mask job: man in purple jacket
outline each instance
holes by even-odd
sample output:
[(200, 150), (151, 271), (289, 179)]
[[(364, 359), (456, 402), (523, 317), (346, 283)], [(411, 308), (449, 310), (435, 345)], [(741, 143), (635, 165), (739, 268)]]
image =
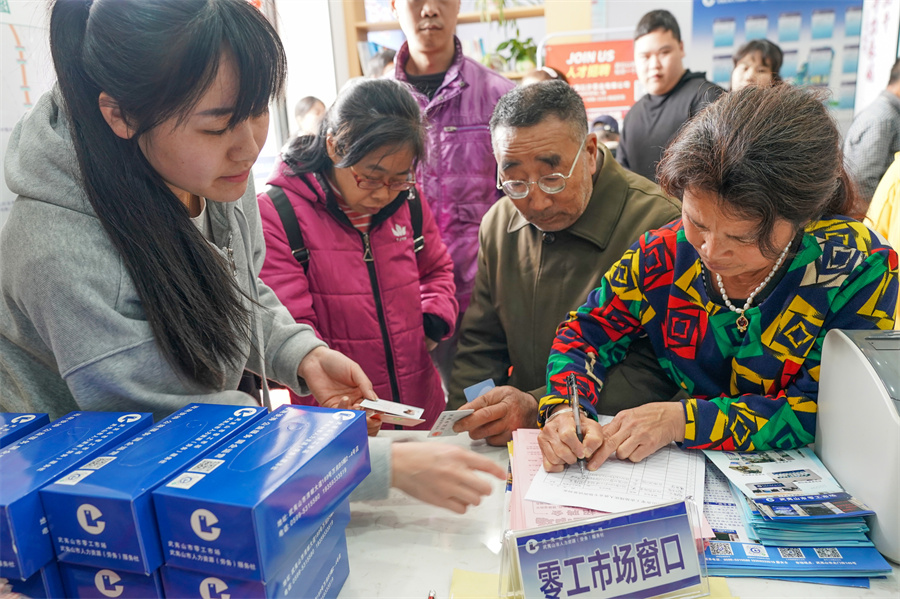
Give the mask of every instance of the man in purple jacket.
[[(496, 187), (496, 163), (493, 155), (488, 124), (495, 104), (502, 95), (514, 87), (512, 82), (463, 55), (460, 41), (454, 36), (461, 0), (392, 0), (392, 7), (408, 40), (396, 54), (394, 78), (409, 83), (430, 125), (428, 137), (427, 160), (418, 167), (416, 175), (424, 196), (432, 210), (442, 237), (452, 258), (460, 318), (468, 305), (477, 268), (478, 228), (483, 215), (503, 195)], [(449, 378), (457, 340), (455, 335), (440, 344), (433, 354), (445, 383)]]

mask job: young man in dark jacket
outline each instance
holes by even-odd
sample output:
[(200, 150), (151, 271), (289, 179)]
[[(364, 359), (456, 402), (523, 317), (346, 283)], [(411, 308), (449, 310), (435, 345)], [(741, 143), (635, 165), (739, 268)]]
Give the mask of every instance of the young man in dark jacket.
[(684, 49), (679, 26), (673, 15), (668, 10), (655, 10), (643, 15), (636, 28), (634, 52), (637, 75), (647, 92), (629, 111), (624, 120), (616, 157), (621, 166), (656, 182), (656, 167), (664, 150), (681, 126), (709, 103), (715, 101), (725, 90), (706, 80), (704, 72), (692, 72), (683, 66)]

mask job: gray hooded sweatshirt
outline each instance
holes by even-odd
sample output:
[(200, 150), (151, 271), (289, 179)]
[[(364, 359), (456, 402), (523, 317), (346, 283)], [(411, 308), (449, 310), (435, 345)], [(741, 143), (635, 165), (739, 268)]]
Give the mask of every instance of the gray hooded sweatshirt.
[[(256, 405), (254, 398), (236, 390), (243, 369), (228, 372), (221, 389), (205, 388), (174, 370), (159, 351), (135, 288), (116, 248), (112, 245), (78, 181), (79, 171), (59, 90), (54, 87), (15, 126), (5, 155), (6, 184), (17, 196), (0, 239), (0, 410), (10, 412), (48, 412), (53, 420), (73, 410), (140, 411), (163, 417), (191, 402)], [(207, 202), (211, 225), (211, 245), (229, 263), (242, 289), (260, 305), (245, 302), (252, 312), (251, 339), (244, 340), (245, 369), (283, 383), (302, 396), (310, 392), (296, 374), (300, 361), (313, 349), (324, 344), (307, 324), (297, 324), (272, 291), (258, 279), (265, 248), (252, 177), (245, 195), (232, 203)], [(374, 495), (386, 494), (390, 468), (385, 444), (377, 443), (372, 455), (380, 489)]]

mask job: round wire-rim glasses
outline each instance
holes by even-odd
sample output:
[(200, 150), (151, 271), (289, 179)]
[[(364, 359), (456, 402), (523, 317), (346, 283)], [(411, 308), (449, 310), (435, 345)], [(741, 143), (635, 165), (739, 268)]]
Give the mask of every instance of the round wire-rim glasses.
[(380, 179), (374, 179), (361, 176), (354, 170), (353, 166), (348, 166), (349, 169), (356, 182), (358, 188), (365, 190), (376, 190), (387, 186), (389, 190), (398, 192), (412, 189), (416, 185), (416, 181), (413, 175), (411, 175), (412, 178), (402, 181), (386, 182)]
[(568, 174), (554, 173), (540, 177), (537, 181), (511, 180), (503, 182), (500, 181), (500, 168), (498, 164), (497, 177), (497, 189), (501, 189), (512, 199), (522, 199), (528, 196), (534, 184), (537, 184), (541, 190), (548, 194), (556, 194), (564, 190), (568, 180), (572, 175), (581, 152), (584, 148), (587, 137), (586, 135), (580, 145)]

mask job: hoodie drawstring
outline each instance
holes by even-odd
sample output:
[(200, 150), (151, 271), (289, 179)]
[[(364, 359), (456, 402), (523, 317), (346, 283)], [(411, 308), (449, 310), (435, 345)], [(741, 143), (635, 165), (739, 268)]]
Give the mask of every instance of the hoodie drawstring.
[[(242, 210), (235, 208), (236, 219), (244, 245), (245, 256), (247, 257), (247, 267), (250, 291), (254, 303), (252, 324), (256, 350), (260, 360), (260, 372), (263, 404), (270, 412), (272, 408), (265, 370), (265, 357), (263, 353), (263, 339), (261, 317), (258, 313), (259, 299), (259, 293), (256, 274), (253, 269), (252, 258), (252, 250), (250, 243), (249, 225)], [(251, 353), (255, 346), (251, 345)]]

